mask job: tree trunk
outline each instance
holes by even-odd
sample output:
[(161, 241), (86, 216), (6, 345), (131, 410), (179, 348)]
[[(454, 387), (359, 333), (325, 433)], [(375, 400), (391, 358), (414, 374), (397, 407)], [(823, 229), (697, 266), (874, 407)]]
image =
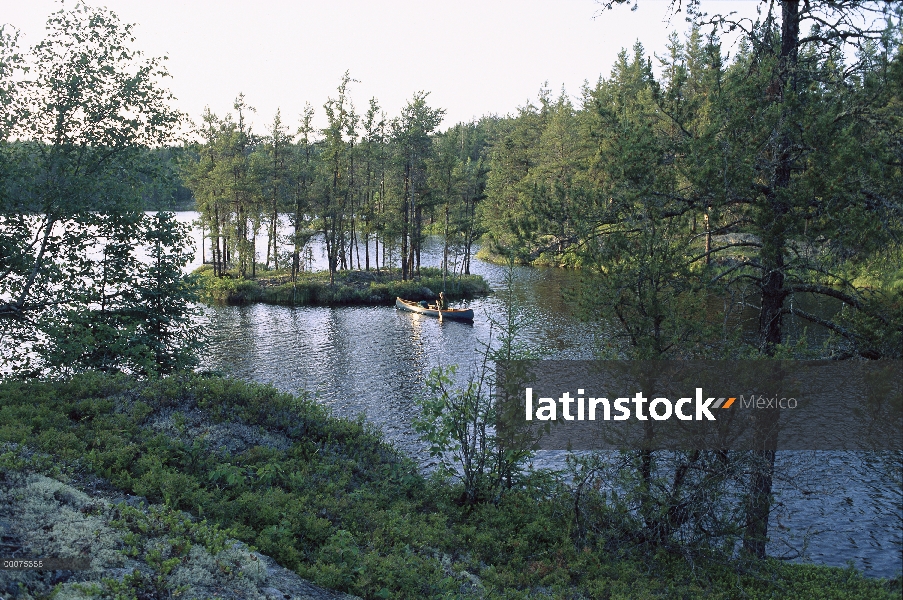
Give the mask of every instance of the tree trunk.
[(444, 237), (443, 262), (443, 291), (446, 291), (446, 282), (448, 270), (448, 262), (449, 246), (448, 242), (449, 230), (449, 203), (446, 201), (445, 210)]
[(211, 233), (211, 241), (215, 243), (215, 247), (213, 251), (214, 271), (214, 275), (219, 278), (222, 274), (220, 263), (221, 263), (220, 244), (220, 227), (219, 220), (218, 203), (214, 202), (214, 227)]
[(251, 277), (256, 279), (256, 240), (258, 229), (250, 229), (250, 250), (251, 272)]
[(366, 170), (367, 171), (365, 199), (366, 203), (365, 214), (364, 244), (365, 248), (365, 262), (366, 270), (370, 271), (369, 248), (369, 242), (371, 230), (371, 226), (373, 215), (373, 207), (372, 205), (373, 197), (371, 185), (372, 180), (371, 175), (371, 165), (368, 158)]
[(415, 212), (416, 217), (415, 230), (416, 237), (415, 244), (412, 244), (412, 248), (416, 248), (415, 252), (416, 266), (416, 276), (420, 278), (420, 269), (422, 230), (422, 210), (420, 205), (417, 205)]
[[(786, 222), (789, 210), (784, 193), (790, 186), (792, 164), (790, 136), (788, 130), (792, 121), (791, 109), (784, 100), (784, 93), (796, 94), (796, 73), (799, 33), (799, 0), (782, 0), (782, 22), (781, 45), (778, 68), (781, 91), (776, 101), (781, 104), (781, 116), (778, 124), (779, 132), (772, 154), (773, 168), (772, 180), (760, 217), (762, 245), (761, 260), (763, 271), (761, 291), (761, 305), (758, 332), (760, 350), (767, 356), (773, 356), (778, 345), (782, 343), (782, 323), (783, 303), (787, 295), (784, 285), (785, 274)], [(777, 414), (773, 411), (767, 411), (757, 419), (756, 428), (757, 433), (747, 512), (747, 525), (744, 537), (744, 549), (760, 558), (765, 558), (775, 459), (772, 435)]]
[(465, 241), (464, 256), (462, 260), (462, 268), (463, 274), (470, 275), (470, 267), (472, 248), (472, 244), (474, 239), (475, 201), (470, 200), (465, 202), (465, 207), (467, 219), (467, 226), (465, 236)]
[[(279, 179), (278, 174), (278, 148), (277, 137), (274, 132), (274, 164), (273, 201), (272, 224), (272, 242), (274, 269), (278, 270), (278, 224), (278, 183)], [(269, 258), (269, 246), (268, 244), (267, 254)], [(269, 260), (267, 260), (267, 267), (269, 267)]]
[(410, 166), (406, 165), (405, 169), (404, 180), (403, 215), (403, 223), (401, 245), (401, 270), (402, 280), (408, 280), (408, 244), (409, 222), (409, 201), (410, 175)]
[(296, 199), (295, 216), (293, 227), (294, 235), (294, 241), (292, 259), (292, 282), (295, 282), (300, 269), (300, 250), (298, 242), (299, 242), (299, 228), (301, 216), (301, 212), (300, 201)]
[[(272, 217), (272, 245), (274, 269), (278, 270), (279, 267), (278, 262), (278, 221), (278, 215), (276, 199), (274, 198), (273, 212)], [(267, 253), (269, 258), (269, 245)], [(269, 259), (267, 262), (267, 268), (269, 265)]]

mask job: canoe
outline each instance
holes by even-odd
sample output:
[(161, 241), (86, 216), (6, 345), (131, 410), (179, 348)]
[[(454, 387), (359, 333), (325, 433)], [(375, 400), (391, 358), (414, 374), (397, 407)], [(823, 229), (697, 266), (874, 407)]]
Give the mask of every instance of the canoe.
[(473, 321), (473, 309), (455, 309), (441, 310), (425, 308), (418, 303), (414, 301), (405, 300), (397, 296), (396, 301), (396, 308), (403, 310), (440, 318), (440, 320), (448, 319), (462, 321)]

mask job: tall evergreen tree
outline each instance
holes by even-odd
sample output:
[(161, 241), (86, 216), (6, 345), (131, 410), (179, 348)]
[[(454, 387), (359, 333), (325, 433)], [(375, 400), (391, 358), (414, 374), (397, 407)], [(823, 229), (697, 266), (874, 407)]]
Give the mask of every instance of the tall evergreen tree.
[[(683, 199), (688, 207), (702, 208), (707, 219), (711, 210), (731, 211), (735, 226), (752, 237), (737, 244), (753, 248), (753, 256), (715, 276), (740, 281), (753, 281), (759, 292), (759, 312), (756, 347), (763, 357), (779, 356), (786, 339), (784, 320), (789, 313), (819, 323), (847, 338), (856, 347), (862, 339), (831, 322), (786, 306), (789, 298), (798, 293), (815, 293), (833, 297), (856, 311), (865, 308), (862, 293), (825, 264), (842, 255), (848, 244), (867, 230), (872, 241), (895, 237), (899, 228), (899, 196), (884, 203), (875, 201), (875, 191), (889, 180), (899, 179), (899, 173), (885, 171), (880, 185), (864, 177), (856, 162), (841, 166), (832, 159), (839, 149), (853, 146), (856, 132), (866, 125), (859, 112), (851, 108), (837, 83), (852, 83), (866, 63), (837, 69), (843, 44), (882, 36), (885, 26), (882, 20), (869, 21), (869, 13), (894, 18), (890, 2), (842, 0), (768, 2), (764, 19), (747, 24), (728, 16), (704, 17), (696, 0), (685, 6), (696, 20), (739, 28), (746, 33), (746, 50), (733, 67), (732, 105), (720, 106), (733, 134), (742, 132), (743, 151), (713, 152), (717, 147), (695, 145), (695, 164), (707, 163), (709, 175), (721, 170), (725, 177), (696, 178)], [(751, 474), (744, 548), (756, 555), (764, 557), (774, 464), (773, 438), (762, 438), (758, 466)], [(700, 56), (699, 47), (692, 40), (689, 52), (691, 80), (702, 80), (694, 71), (712, 75), (721, 72), (717, 64)], [(697, 141), (717, 141), (720, 151), (727, 145), (724, 136), (703, 136)], [(827, 252), (816, 252), (826, 238), (835, 242)], [(707, 91), (717, 88), (719, 76), (713, 81), (701, 81)], [(831, 177), (821, 170), (823, 165), (837, 165)], [(833, 62), (826, 80), (819, 71)], [(858, 348), (861, 352), (874, 355), (876, 348)], [(866, 143), (866, 154), (881, 151)], [(716, 161), (732, 159), (720, 170)], [(888, 317), (879, 313), (875, 315), (889, 325)], [(716, 251), (708, 245), (706, 258)], [(825, 189), (823, 179), (834, 182)], [(801, 30), (808, 24), (811, 28), (808, 34)], [(609, 7), (621, 0), (605, 2)], [(764, 422), (762, 430), (772, 429)]]
[(294, 282), (301, 268), (301, 253), (313, 234), (310, 224), (311, 193), (315, 172), (314, 140), (311, 138), (314, 131), (312, 124), (314, 112), (310, 105), (306, 104), (301, 117), (301, 123), (296, 134), (298, 142), (292, 149), (290, 167), (291, 210), (290, 219), (293, 229), (292, 242), (293, 246), (292, 257), (292, 279)]
[(269, 222), (268, 231), (268, 245), (266, 253), (266, 267), (269, 268), (271, 255), (274, 269), (279, 269), (278, 242), (279, 212), (285, 209), (288, 183), (287, 176), (289, 147), (292, 141), (287, 132), (287, 127), (282, 123), (281, 113), (278, 109), (264, 144), (264, 148), (267, 155), (267, 194), (269, 202), (268, 213)]
[(420, 91), (408, 101), (400, 116), (392, 122), (392, 135), (396, 148), (396, 156), (402, 170), (403, 193), (401, 200), (401, 251), (402, 279), (409, 279), (419, 274), (421, 249), (423, 238), (423, 204), (426, 200), (428, 193), (426, 178), (426, 161), (431, 151), (432, 143), (429, 136), (437, 129), (445, 113), (445, 109), (436, 109), (429, 107), (426, 101), (428, 93)]
[(323, 236), (326, 251), (331, 283), (334, 283), (335, 274), (341, 265), (341, 261), (345, 254), (345, 233), (344, 228), (350, 190), (350, 148), (346, 141), (347, 132), (352, 128), (353, 113), (347, 93), (351, 79), (347, 70), (338, 88), (338, 98), (329, 98), (324, 107), (327, 119), (327, 127), (322, 131), (323, 137), (321, 160), (321, 182), (317, 194), (319, 198), (317, 208), (320, 230)]

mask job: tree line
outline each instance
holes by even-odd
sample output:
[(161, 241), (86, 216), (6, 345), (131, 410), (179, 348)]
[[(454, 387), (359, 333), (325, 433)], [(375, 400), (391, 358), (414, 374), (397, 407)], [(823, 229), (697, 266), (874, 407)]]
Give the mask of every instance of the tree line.
[[(523, 262), (580, 267), (581, 287), (570, 295), (586, 319), (603, 323), (614, 342), (600, 350), (603, 357), (634, 359), (898, 359), (903, 357), (903, 107), (903, 11), (897, 3), (855, 1), (765, 2), (758, 19), (746, 22), (733, 15), (706, 16), (693, 0), (683, 5), (694, 24), (686, 36), (671, 34), (665, 55), (651, 59), (640, 43), (620, 54), (609, 76), (584, 87), (579, 103), (543, 88), (537, 102), (496, 123), (487, 148), (486, 189), (477, 211), (485, 248)], [(750, 555), (765, 557), (776, 472), (776, 411), (765, 411), (755, 422), (755, 451), (657, 451), (653, 423), (644, 429), (648, 448), (612, 456), (572, 457), (577, 525), (582, 539), (635, 543), (653, 551), (710, 552), (723, 543), (731, 555), (736, 539)], [(491, 406), (470, 388), (451, 394), (437, 372), (427, 431), (476, 411), (481, 415), (467, 423), (491, 423)], [(492, 497), (507, 485), (502, 464), (474, 446), (468, 449), (488, 460), (460, 466), (471, 498)], [(789, 334), (791, 319), (824, 333), (824, 340)], [(837, 308), (828, 316), (806, 307), (807, 298), (828, 298)], [(741, 32), (732, 56), (725, 51), (719, 37), (726, 29)], [(882, 467), (891, 478), (900, 472), (899, 454), (892, 454)], [(597, 493), (617, 480), (624, 495)], [(644, 390), (656, 387), (656, 373), (644, 373)], [(466, 447), (470, 438), (450, 442), (443, 449)], [(481, 479), (466, 469), (478, 463)]]
[[(301, 268), (304, 245), (316, 234), (323, 239), (330, 269), (382, 269), (396, 257), (403, 278), (417, 277), (425, 234), (431, 232), (445, 236), (445, 259), (456, 248), (465, 274), (477, 239), (489, 251), (522, 261), (574, 266), (609, 278), (632, 277), (641, 264), (644, 275), (628, 295), (620, 284), (617, 298), (596, 294), (584, 298), (588, 312), (616, 311), (611, 316), (623, 325), (625, 342), (639, 358), (668, 356), (692, 335), (670, 318), (661, 294), (681, 295), (705, 289), (758, 289), (760, 312), (755, 349), (769, 356), (787, 341), (782, 323), (790, 315), (828, 329), (843, 341), (843, 354), (876, 357), (894, 353), (895, 329), (879, 318), (882, 326), (829, 321), (792, 304), (794, 294), (822, 294), (850, 308), (843, 320), (879, 306), (877, 277), (899, 275), (901, 217), (900, 88), (901, 68), (899, 8), (885, 2), (764, 3), (768, 10), (753, 22), (729, 16), (703, 17), (697, 1), (685, 6), (695, 23), (684, 37), (672, 33), (665, 54), (652, 60), (640, 43), (620, 53), (610, 75), (584, 87), (579, 102), (543, 87), (537, 100), (507, 117), (488, 117), (439, 131), (444, 110), (428, 106), (426, 93), (416, 93), (397, 117), (389, 120), (375, 98), (361, 115), (351, 101), (349, 73), (323, 106), (328, 126), (313, 128), (314, 109), (308, 104), (294, 133), (277, 113), (263, 136), (252, 133), (246, 119), (251, 109), (240, 95), (231, 115), (204, 114), (200, 141), (181, 165), (185, 184), (194, 194), (218, 274), (233, 264), (242, 276), (254, 276), (257, 266)], [(732, 55), (723, 49), (718, 33), (728, 28), (742, 32)], [(280, 240), (279, 215), (288, 216), (292, 233)], [(266, 232), (267, 248), (254, 247), (260, 232)], [(661, 315), (643, 305), (656, 302)]]
[[(724, 51), (715, 30), (704, 31), (698, 22), (685, 37), (672, 33), (664, 56), (657, 56), (658, 70), (640, 43), (620, 53), (610, 75), (584, 87), (580, 104), (543, 88), (536, 103), (521, 108), (516, 116), (498, 121), (488, 148), (486, 191), (477, 213), (487, 246), (523, 261), (582, 267), (595, 292), (582, 297), (588, 313), (606, 315), (619, 325), (627, 352), (635, 358), (687, 357), (705, 352), (698, 324), (681, 321), (673, 304), (705, 291), (755, 293), (759, 317), (752, 349), (770, 357), (789, 341), (783, 324), (791, 316), (829, 330), (837, 339), (836, 356), (875, 358), (900, 355), (900, 329), (891, 323), (903, 280), (899, 269), (903, 223), (903, 156), (901, 152), (903, 67), (899, 12), (887, 12), (874, 31), (848, 25), (852, 10), (885, 3), (782, 3), (747, 28), (732, 57)], [(794, 295), (828, 296), (846, 309), (834, 319), (826, 319), (792, 303)], [(814, 27), (808, 36), (799, 27), (819, 15), (818, 9), (842, 16), (836, 30)], [(859, 39), (855, 52), (841, 46), (840, 40)]]
[[(481, 234), (475, 210), (485, 188), (488, 121), (456, 125), (443, 132), (437, 131), (445, 111), (428, 105), (428, 93), (417, 92), (396, 118), (388, 119), (375, 97), (360, 114), (349, 97), (350, 76), (346, 71), (336, 91), (322, 106), (328, 124), (321, 131), (313, 128), (314, 108), (307, 104), (297, 130), (291, 131), (278, 111), (262, 136), (252, 132), (247, 120), (250, 108), (242, 94), (235, 100), (233, 113), (220, 117), (207, 110), (198, 131), (201, 141), (191, 147), (192, 158), (181, 163), (185, 185), (193, 192), (217, 275), (234, 267), (240, 277), (256, 277), (258, 261), (267, 269), (290, 268), (293, 278), (302, 269), (305, 245), (316, 235), (323, 239), (330, 275), (341, 269), (381, 270), (399, 263), (402, 280), (419, 276), (423, 244), (429, 232), (444, 235), (444, 270), (469, 274), (473, 244)], [(292, 233), (281, 237), (279, 224), (281, 216), (287, 217)], [(265, 232), (266, 248), (257, 248), (256, 238)]]

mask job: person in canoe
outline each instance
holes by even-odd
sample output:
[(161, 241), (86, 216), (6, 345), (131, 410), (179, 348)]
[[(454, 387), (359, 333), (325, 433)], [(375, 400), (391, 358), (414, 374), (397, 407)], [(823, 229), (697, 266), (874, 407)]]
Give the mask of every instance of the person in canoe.
[(448, 310), (448, 302), (445, 296), (444, 292), (440, 292), (439, 298), (437, 302), (426, 307), (422, 301), (420, 305), (433, 310)]

